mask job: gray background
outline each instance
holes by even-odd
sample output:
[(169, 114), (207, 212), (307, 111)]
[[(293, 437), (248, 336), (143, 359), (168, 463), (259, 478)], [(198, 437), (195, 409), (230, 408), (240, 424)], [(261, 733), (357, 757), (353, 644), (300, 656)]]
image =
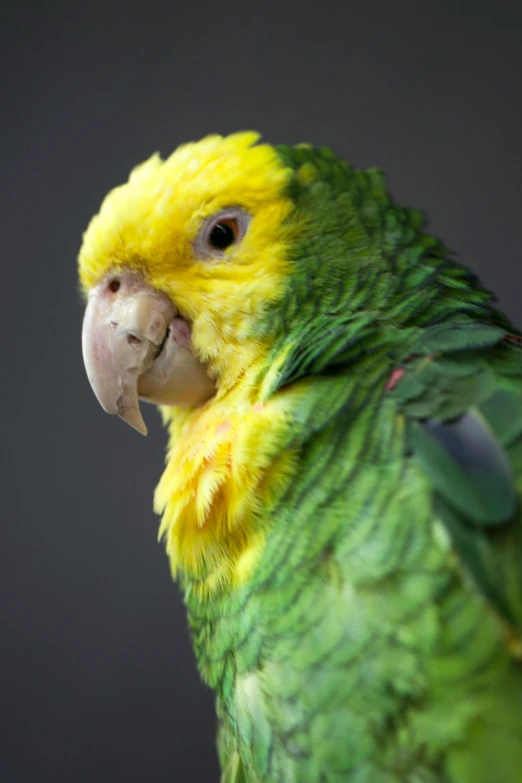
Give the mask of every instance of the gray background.
[(101, 412), (85, 378), (80, 351), (81, 303), (77, 291), (75, 260), (84, 227), (108, 189), (126, 179), (129, 169), (156, 149), (166, 155), (180, 143), (209, 133), (256, 127), (270, 141), (327, 143), (357, 166), (378, 165), (387, 170), (396, 200), (427, 209), (433, 230), (498, 293), (505, 309), (521, 326), (522, 82), (521, 16), (506, 3), (442, 2), (242, 3), (109, 2), (25, 3), (2, 13), (1, 234), (2, 408), (0, 649), (2, 680), (1, 691), (0, 779), (8, 783), (109, 781), (217, 781), (212, 694), (200, 683), (190, 647), (182, 601), (170, 578), (164, 550), (156, 541), (157, 522), (151, 510), (151, 495), (163, 466), (164, 436), (156, 412), (147, 409), (148, 440)]

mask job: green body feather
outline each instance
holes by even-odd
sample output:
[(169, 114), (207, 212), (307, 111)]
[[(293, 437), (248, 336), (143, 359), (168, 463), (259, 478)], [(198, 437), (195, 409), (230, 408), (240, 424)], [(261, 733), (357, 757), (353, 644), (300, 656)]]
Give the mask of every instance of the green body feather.
[(273, 338), (273, 360), (290, 345), (286, 361), (270, 392), (307, 385), (307, 395), (297, 394), (286, 445), (299, 449), (299, 467), (290, 487), (262, 512), (259, 524), (267, 530), (266, 548), (247, 586), (200, 601), (187, 578), (184, 585), (196, 653), (203, 678), (216, 690), (219, 721), (219, 749), (226, 783), (273, 781), (304, 783), (518, 783), (522, 780), (522, 668), (516, 656), (522, 627), (522, 349), (514, 331), (470, 272), (449, 259), (445, 247), (422, 231), (423, 215), (392, 204), (379, 171), (355, 172), (326, 150), (280, 147), (279, 154), (296, 173), (290, 188), (296, 207), (290, 218), (294, 237), (292, 264), (284, 299), (272, 307), (260, 329)]

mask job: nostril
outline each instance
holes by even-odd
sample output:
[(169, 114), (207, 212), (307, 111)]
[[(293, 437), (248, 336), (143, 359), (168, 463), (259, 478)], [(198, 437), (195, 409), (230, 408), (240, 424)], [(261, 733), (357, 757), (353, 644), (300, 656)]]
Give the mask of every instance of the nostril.
[(117, 279), (113, 279), (109, 284), (109, 288), (111, 292), (116, 293), (120, 289), (121, 285), (120, 281)]
[(141, 339), (134, 335), (128, 333), (127, 338), (127, 342), (132, 345), (138, 345), (142, 343)]

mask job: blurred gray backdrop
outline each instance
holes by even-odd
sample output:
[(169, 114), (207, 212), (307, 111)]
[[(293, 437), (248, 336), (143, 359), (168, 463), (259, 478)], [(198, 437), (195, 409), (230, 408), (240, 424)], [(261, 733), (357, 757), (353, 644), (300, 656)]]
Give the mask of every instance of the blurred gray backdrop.
[(108, 189), (125, 180), (131, 167), (157, 150), (166, 155), (180, 143), (210, 133), (256, 127), (272, 142), (329, 144), (356, 166), (379, 165), (386, 170), (396, 200), (428, 211), (432, 229), (497, 292), (505, 309), (521, 327), (522, 239), (522, 81), (521, 12), (508, 3), (369, 0), (362, 2), (141, 2), (25, 2), (2, 9), (1, 47), (1, 226), (2, 415), (0, 644), (1, 684), (0, 781), (7, 783), (44, 783), (217, 781), (212, 694), (200, 683), (191, 651), (182, 600), (171, 578), (151, 508), (152, 492), (162, 470), (165, 439), (155, 410), (147, 409), (148, 440), (101, 411), (84, 376), (80, 345), (82, 307), (77, 288), (75, 260), (84, 228)]

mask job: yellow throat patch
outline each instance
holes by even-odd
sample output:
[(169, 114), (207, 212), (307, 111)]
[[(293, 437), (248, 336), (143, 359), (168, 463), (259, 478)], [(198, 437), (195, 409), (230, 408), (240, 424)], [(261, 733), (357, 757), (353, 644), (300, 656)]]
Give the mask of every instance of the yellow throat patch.
[[(266, 401), (262, 395), (269, 344), (255, 329), (268, 305), (279, 298), (285, 282), (290, 235), (284, 221), (293, 206), (285, 190), (290, 175), (271, 146), (260, 144), (256, 133), (238, 133), (225, 138), (214, 136), (178, 148), (165, 162), (157, 154), (133, 170), (128, 182), (110, 192), (85, 233), (79, 257), (79, 274), (85, 293), (111, 270), (126, 268), (139, 270), (153, 287), (167, 294), (192, 327), (192, 347), (217, 383), (217, 395), (198, 409), (162, 409), (162, 413), (169, 430), (169, 448), (166, 468), (155, 495), (155, 509), (163, 515), (159, 534), (165, 536), (173, 572), (180, 570), (194, 579), (203, 595), (223, 585), (238, 585), (247, 577), (263, 546), (263, 532), (256, 523), (261, 510), (277, 495), (292, 473), (294, 458), (291, 452), (283, 451), (288, 429), (288, 394)], [(195, 257), (194, 240), (204, 221), (223, 208), (239, 206), (252, 216), (248, 231), (242, 242), (226, 251), (222, 259), (204, 260)]]

